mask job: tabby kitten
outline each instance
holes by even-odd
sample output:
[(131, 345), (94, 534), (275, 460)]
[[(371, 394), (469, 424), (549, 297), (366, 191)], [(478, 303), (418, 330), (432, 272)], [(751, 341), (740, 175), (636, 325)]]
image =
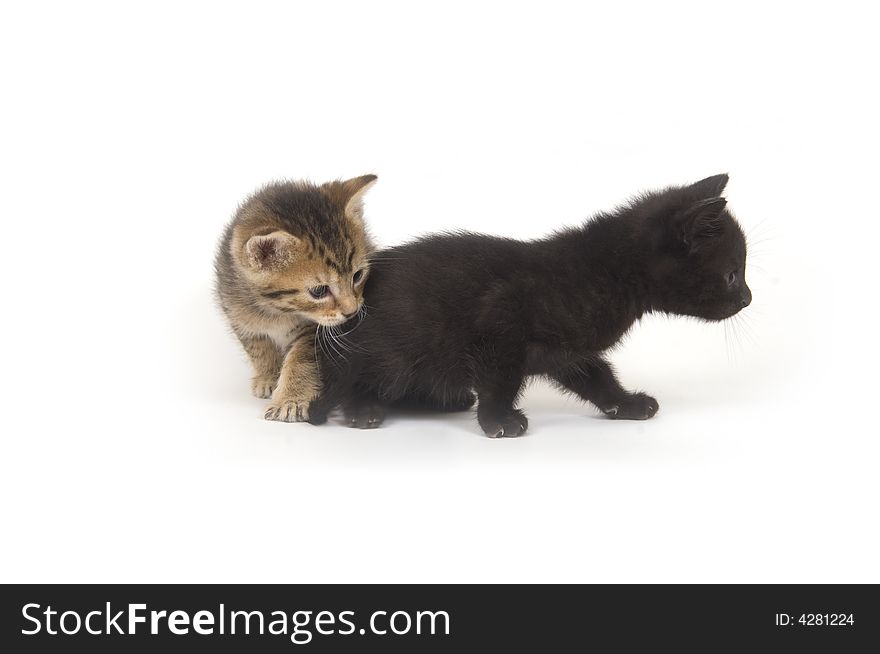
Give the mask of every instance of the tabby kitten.
[(323, 423), (332, 408), (341, 402), (350, 426), (365, 428), (379, 426), (390, 403), (417, 405), (438, 410), (468, 409), (478, 396), (477, 419), (489, 437), (520, 435), (529, 423), (516, 404), (527, 376), (540, 374), (616, 419), (648, 419), (660, 409), (655, 398), (623, 389), (604, 355), (644, 313), (661, 312), (718, 321), (732, 316), (751, 303), (751, 293), (745, 281), (746, 245), (743, 232), (720, 197), (729, 177), (720, 174), (686, 186), (645, 194), (613, 212), (600, 214), (581, 227), (564, 230), (542, 240), (527, 242), (468, 233), (434, 235), (378, 253), (365, 297), (370, 312), (358, 327), (345, 337), (345, 358), (325, 357), (321, 364), (325, 390), (310, 407), (310, 422)]
[(309, 404), (317, 394), (320, 382), (316, 358), (316, 329), (332, 329), (360, 312), (363, 288), (368, 272), (368, 255), (373, 250), (363, 222), (363, 195), (378, 179), (373, 174), (344, 181), (334, 181), (318, 186), (305, 182), (272, 182), (245, 201), (225, 230), (215, 261), (216, 290), (221, 306), (253, 365), (252, 392), (259, 398), (272, 398), (264, 418), (289, 422), (307, 420)]

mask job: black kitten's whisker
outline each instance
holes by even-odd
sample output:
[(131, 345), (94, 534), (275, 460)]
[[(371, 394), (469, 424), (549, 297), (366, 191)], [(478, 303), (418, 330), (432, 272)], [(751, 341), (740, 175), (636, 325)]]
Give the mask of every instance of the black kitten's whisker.
[(770, 238), (769, 239), (775, 238), (776, 232), (774, 225), (768, 223), (766, 217), (746, 232), (745, 236), (748, 243), (751, 243), (758, 239)]
[(753, 321), (752, 314), (745, 314), (741, 313), (736, 316), (746, 338), (756, 349), (761, 350), (760, 342), (752, 322)]
[(750, 256), (753, 251), (761, 251), (761, 250), (774, 247), (776, 242), (776, 237), (766, 236), (765, 237), (757, 238), (747, 241), (747, 246)]
[(754, 233), (763, 226), (767, 223), (768, 217), (764, 217), (758, 222), (750, 227), (746, 232), (746, 236), (747, 240), (750, 235)]
[(744, 357), (748, 351), (748, 336), (741, 320), (737, 315), (735, 318), (733, 325), (737, 333), (737, 337), (739, 342), (740, 351)]
[(730, 324), (730, 333), (732, 338), (732, 342), (734, 355), (734, 365), (738, 365), (742, 351), (742, 345), (735, 321), (728, 321)]
[(736, 322), (740, 329), (744, 339), (744, 344), (747, 340), (749, 346), (760, 351), (761, 347), (753, 326), (748, 321), (746, 315), (741, 313), (736, 316)]
[(728, 365), (732, 365), (733, 361), (732, 360), (730, 344), (729, 329), (728, 322), (724, 320), (723, 324), (724, 332), (725, 348), (728, 364)]

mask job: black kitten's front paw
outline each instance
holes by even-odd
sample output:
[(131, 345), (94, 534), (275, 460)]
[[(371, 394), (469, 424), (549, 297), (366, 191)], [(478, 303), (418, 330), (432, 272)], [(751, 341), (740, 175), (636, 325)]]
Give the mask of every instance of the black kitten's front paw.
[(643, 393), (637, 393), (622, 397), (616, 404), (601, 408), (606, 416), (613, 419), (646, 420), (654, 416), (659, 409), (659, 404), (654, 398)]
[(496, 416), (490, 417), (479, 416), (479, 422), (486, 435), (491, 438), (510, 437), (520, 436), (528, 429), (528, 420), (523, 412), (519, 410), (514, 410), (511, 412), (499, 417)]
[(345, 412), (346, 423), (349, 427), (361, 429), (371, 429), (379, 427), (382, 423), (386, 414), (386, 407), (380, 404), (371, 402), (369, 403), (360, 403), (352, 406), (346, 407)]
[(309, 416), (308, 423), (317, 426), (322, 425), (326, 423), (328, 419), (328, 415), (315, 413), (310, 412)]
[(324, 403), (316, 400), (309, 403), (307, 422), (313, 425), (322, 425), (327, 422), (330, 410)]

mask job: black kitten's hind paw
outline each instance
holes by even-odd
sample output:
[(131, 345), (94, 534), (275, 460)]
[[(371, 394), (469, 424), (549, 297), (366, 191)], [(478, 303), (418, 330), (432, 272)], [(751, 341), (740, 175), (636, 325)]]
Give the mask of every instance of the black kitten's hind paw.
[(522, 435), (528, 428), (528, 419), (522, 411), (518, 410), (513, 410), (512, 412), (503, 416), (490, 418), (484, 417), (479, 417), (479, 422), (486, 435), (491, 438), (510, 437), (516, 437)]
[(381, 404), (373, 402), (364, 402), (345, 407), (345, 417), (347, 426), (360, 429), (371, 429), (379, 427), (382, 423), (386, 415), (386, 407)]
[(622, 397), (617, 403), (601, 409), (607, 417), (613, 419), (646, 420), (654, 416), (659, 409), (659, 405), (656, 399), (643, 393), (637, 393)]

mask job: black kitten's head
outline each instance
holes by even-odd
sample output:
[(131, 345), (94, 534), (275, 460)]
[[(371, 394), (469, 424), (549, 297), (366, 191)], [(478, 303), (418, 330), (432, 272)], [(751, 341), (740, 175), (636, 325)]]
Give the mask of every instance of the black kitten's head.
[(751, 292), (745, 281), (746, 243), (742, 229), (726, 208), (727, 201), (720, 196), (728, 180), (728, 175), (716, 175), (689, 186), (669, 189), (645, 200), (654, 209), (661, 209), (649, 223), (654, 250), (649, 270), (656, 296), (656, 308), (667, 312), (697, 317), (715, 322), (732, 316), (751, 303)]

